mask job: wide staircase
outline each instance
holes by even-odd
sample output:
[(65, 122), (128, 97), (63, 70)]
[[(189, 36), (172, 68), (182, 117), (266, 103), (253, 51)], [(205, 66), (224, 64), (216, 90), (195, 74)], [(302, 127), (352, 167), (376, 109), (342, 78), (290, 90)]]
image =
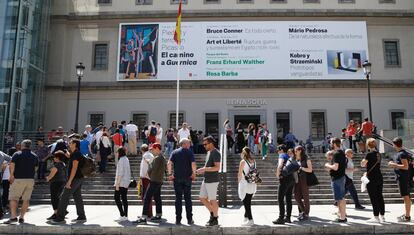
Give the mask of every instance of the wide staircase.
[[(85, 205), (115, 205), (113, 198), (114, 188), (113, 186), (114, 182), (115, 168), (113, 161), (108, 164), (108, 171), (103, 174), (98, 174), (91, 178), (86, 179), (83, 188), (83, 197)], [(277, 205), (277, 199), (278, 181), (275, 176), (275, 170), (277, 162), (277, 155), (270, 155), (265, 161), (257, 157), (257, 167), (264, 182), (258, 186), (257, 192), (253, 200), (253, 205)], [(333, 204), (333, 198), (330, 183), (330, 178), (328, 172), (324, 170), (324, 165), (326, 160), (323, 154), (313, 154), (311, 157), (313, 164), (314, 171), (319, 180), (320, 184), (310, 189), (310, 198), (312, 204)], [(237, 193), (237, 173), (240, 160), (239, 155), (229, 155), (227, 161), (227, 203), (229, 206), (242, 204), (241, 203)], [(386, 203), (402, 203), (392, 169), (387, 166), (388, 159), (384, 158), (381, 163), (381, 167), (384, 178), (384, 187), (383, 192)], [(50, 204), (49, 184), (45, 183), (37, 183), (32, 196), (32, 204)], [(354, 181), (361, 203), (365, 205), (370, 204), (368, 193), (360, 193), (360, 177), (365, 170), (359, 167), (363, 155), (356, 155), (354, 159), (354, 163), (358, 170), (354, 175)], [(165, 182), (162, 188), (162, 197), (164, 205), (174, 205), (175, 196), (173, 186), (170, 182)], [(202, 177), (198, 177), (192, 187), (193, 203), (200, 206), (198, 199), (200, 185), (202, 181)], [(142, 156), (133, 156), (129, 158), (134, 176), (139, 177), (139, 167)], [(129, 205), (136, 205), (141, 204), (141, 200), (138, 198), (136, 189), (130, 189), (128, 195)], [(205, 155), (196, 155), (197, 166), (200, 167), (204, 166)], [(352, 202), (349, 196), (347, 201)]]

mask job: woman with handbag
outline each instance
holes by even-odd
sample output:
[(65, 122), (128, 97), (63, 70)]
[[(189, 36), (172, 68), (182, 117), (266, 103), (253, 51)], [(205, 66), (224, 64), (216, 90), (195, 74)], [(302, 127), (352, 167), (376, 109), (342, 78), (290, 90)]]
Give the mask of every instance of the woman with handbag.
[(251, 206), (251, 202), (252, 198), (256, 191), (257, 187), (255, 179), (251, 177), (252, 170), (256, 170), (256, 163), (252, 156), (251, 151), (248, 147), (243, 147), (241, 154), (242, 161), (241, 159), (238, 172), (238, 191), (239, 197), (242, 201), (245, 209), (244, 220), (243, 226), (253, 226), (254, 222), (252, 217)]
[[(131, 182), (131, 172), (129, 160), (126, 155), (126, 152), (124, 148), (119, 148), (117, 151), (117, 155), (119, 156), (119, 160), (116, 166), (115, 186), (114, 199), (118, 208), (120, 215), (119, 219), (115, 220), (118, 222), (127, 221), (128, 219), (128, 203), (127, 198), (128, 188)], [(121, 202), (122, 199), (122, 204)]]
[(367, 171), (363, 177), (367, 177), (370, 182), (366, 185), (368, 193), (373, 209), (374, 218), (370, 221), (375, 222), (385, 222), (384, 213), (385, 215), (385, 205), (383, 195), (383, 178), (380, 167), (381, 160), (381, 156), (377, 149), (377, 144), (375, 139), (369, 138), (366, 145), (368, 152), (365, 158), (361, 162), (361, 167), (366, 167)]
[(301, 146), (297, 146), (295, 149), (295, 154), (296, 160), (300, 166), (298, 176), (298, 181), (295, 185), (294, 189), (294, 193), (295, 199), (298, 205), (299, 215), (298, 220), (301, 221), (308, 220), (309, 218), (310, 205), (309, 194), (309, 188), (307, 180), (307, 175), (313, 172), (311, 160), (308, 157), (305, 152), (305, 149)]

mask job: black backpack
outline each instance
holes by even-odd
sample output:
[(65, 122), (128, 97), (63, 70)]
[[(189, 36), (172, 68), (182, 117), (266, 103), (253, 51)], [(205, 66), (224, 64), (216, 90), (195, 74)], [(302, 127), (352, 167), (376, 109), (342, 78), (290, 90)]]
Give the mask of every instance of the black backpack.
[(150, 132), (150, 136), (156, 136), (157, 134), (157, 128), (155, 127), (151, 127)]
[(86, 155), (83, 155), (82, 163), (81, 164), (80, 168), (81, 172), (84, 177), (91, 177), (95, 174), (96, 170), (96, 167), (95, 162), (93, 158)]

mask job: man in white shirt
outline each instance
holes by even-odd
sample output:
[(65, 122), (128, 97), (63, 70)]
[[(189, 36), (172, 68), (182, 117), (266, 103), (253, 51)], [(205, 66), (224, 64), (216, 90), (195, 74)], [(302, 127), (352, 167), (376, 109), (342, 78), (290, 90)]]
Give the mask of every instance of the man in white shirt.
[(125, 129), (127, 133), (128, 139), (128, 154), (135, 155), (137, 155), (137, 137), (138, 127), (132, 122), (134, 121), (130, 121), (128, 125), (126, 125)]
[(156, 124), (157, 129), (156, 142), (156, 143), (160, 143), (161, 145), (163, 134), (164, 134), (163, 132), (163, 128), (162, 128), (160, 123), (158, 121)]
[(184, 122), (182, 125), (182, 127), (178, 132), (179, 141), (184, 138), (186, 138), (190, 140), (191, 140), (190, 132), (191, 131), (187, 128), (188, 124)]
[[(144, 200), (145, 193), (149, 186), (150, 180), (148, 173), (149, 164), (151, 163), (154, 158), (153, 154), (149, 151), (149, 147), (147, 144), (143, 144), (140, 149), (142, 153), (142, 158), (140, 166), (140, 178), (142, 187), (141, 188), (141, 199)], [(152, 217), (152, 201), (149, 206), (148, 217)]]

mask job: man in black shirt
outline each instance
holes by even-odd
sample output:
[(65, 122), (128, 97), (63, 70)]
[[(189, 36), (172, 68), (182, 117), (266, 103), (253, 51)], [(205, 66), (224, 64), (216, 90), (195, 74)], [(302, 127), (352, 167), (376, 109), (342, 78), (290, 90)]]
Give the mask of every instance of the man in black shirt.
[(56, 218), (51, 221), (53, 223), (66, 223), (64, 218), (66, 214), (66, 210), (69, 203), (70, 196), (72, 195), (75, 202), (77, 212), (78, 216), (77, 219), (72, 220), (72, 222), (86, 222), (86, 219), (81, 191), (83, 180), (83, 176), (81, 170), (83, 163), (83, 157), (80, 151), (80, 139), (72, 139), (69, 144), (70, 150), (71, 151), (68, 166), (68, 173), (69, 177), (66, 184), (60, 199)]
[(346, 193), (345, 186), (346, 179), (345, 175), (346, 165), (346, 158), (345, 154), (341, 148), (341, 140), (338, 138), (332, 138), (331, 146), (334, 151), (332, 162), (325, 164), (325, 167), (330, 170), (330, 174), (332, 182), (331, 184), (334, 196), (335, 201), (337, 201), (339, 218), (334, 221), (342, 224), (347, 222), (346, 215), (346, 202), (344, 198)]
[[(21, 143), (22, 150), (17, 152), (13, 154), (9, 168), (10, 170), (10, 175), (9, 179), (10, 185), (10, 190), (9, 197), (11, 213), (10, 219), (3, 223), (7, 224), (24, 223), (24, 216), (28, 209), (30, 200), (34, 185), (34, 179), (36, 167), (37, 167), (39, 162), (38, 158), (31, 150), (31, 140), (23, 140)], [(18, 202), (21, 197), (23, 201), (19, 219), (17, 219), (17, 208)]]
[(195, 175), (196, 165), (195, 158), (193, 153), (190, 149), (191, 143), (187, 138), (184, 138), (179, 141), (181, 146), (178, 150), (173, 151), (167, 165), (168, 173), (168, 179), (174, 183), (174, 188), (176, 197), (175, 201), (176, 217), (176, 223), (177, 225), (181, 224), (182, 204), (182, 197), (184, 193), (185, 206), (186, 210), (187, 220), (190, 225), (194, 223), (192, 215), (192, 210), (191, 189), (192, 183), (195, 179)]
[(402, 147), (402, 139), (398, 137), (393, 139), (393, 146), (397, 154), (395, 161), (391, 161), (387, 164), (391, 167), (394, 168), (397, 178), (400, 194), (404, 201), (405, 207), (405, 214), (397, 218), (399, 222), (410, 222), (411, 220), (410, 213), (412, 202), (411, 203), (409, 184), (410, 181), (409, 176), (409, 158), (411, 157)]

